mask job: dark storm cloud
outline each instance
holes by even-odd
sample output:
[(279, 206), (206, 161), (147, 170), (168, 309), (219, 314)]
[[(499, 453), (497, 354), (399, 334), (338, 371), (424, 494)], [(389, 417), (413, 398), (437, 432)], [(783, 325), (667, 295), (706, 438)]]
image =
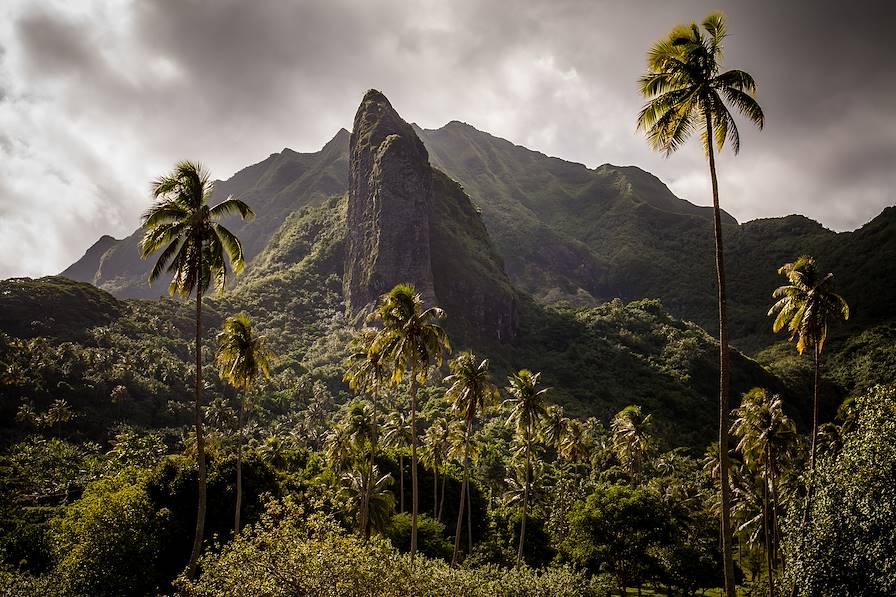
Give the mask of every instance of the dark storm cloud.
[(801, 212), (839, 230), (857, 227), (894, 201), (896, 154), (896, 83), (889, 29), (895, 15), (890, 3), (778, 2), (607, 2), (590, 0), (365, 2), (335, 0), (327, 2), (142, 0), (35, 5), (24, 0), (0, 8), (0, 240), (15, 258), (0, 262), (0, 276), (61, 271), (103, 233), (129, 235), (147, 202), (146, 183), (182, 157), (203, 159), (219, 178), (286, 146), (305, 151), (318, 149), (342, 126), (348, 127), (360, 97), (368, 87), (381, 88), (405, 117), (431, 128), (456, 118), (531, 148), (593, 166), (606, 162), (638, 165), (660, 176), (678, 195), (703, 205), (709, 201), (707, 170), (697, 143), (689, 144), (668, 160), (650, 152), (633, 124), (642, 102), (636, 91), (646, 49), (673, 26), (720, 8), (729, 14), (728, 66), (747, 69), (757, 77), (768, 126), (762, 133), (743, 125), (743, 151), (735, 158), (726, 152), (719, 158), (723, 205), (740, 220)]

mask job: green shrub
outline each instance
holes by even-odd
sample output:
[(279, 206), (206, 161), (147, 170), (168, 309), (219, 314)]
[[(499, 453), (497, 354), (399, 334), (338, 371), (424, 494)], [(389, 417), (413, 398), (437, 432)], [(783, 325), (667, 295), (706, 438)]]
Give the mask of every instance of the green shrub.
[(156, 511), (146, 491), (147, 472), (140, 469), (127, 469), (115, 476), (98, 481), (89, 486), (82, 497), (67, 508), (62, 516), (51, 523), (51, 541), (57, 561), (56, 572), (65, 591), (72, 594), (98, 596), (157, 594), (160, 583), (155, 570), (156, 559), (163, 547), (160, 543), (161, 530), (166, 521), (167, 511)]
[(525, 567), (515, 570), (493, 566), (468, 569), (453, 569), (440, 560), (419, 556), (412, 567), (408, 556), (399, 552), (384, 537), (375, 537), (366, 545), (358, 536), (348, 533), (330, 518), (322, 515), (307, 515), (302, 509), (286, 504), (274, 504), (258, 525), (245, 530), (239, 537), (216, 553), (207, 553), (202, 562), (202, 576), (194, 582), (181, 578), (177, 584), (182, 597), (209, 597), (223, 595), (242, 597), (264, 595), (272, 597), (363, 596), (401, 596), (412, 594), (421, 597), (432, 597), (448, 595), (522, 597), (583, 597), (603, 595), (611, 588), (606, 578), (590, 579), (567, 568), (552, 568), (537, 572)]

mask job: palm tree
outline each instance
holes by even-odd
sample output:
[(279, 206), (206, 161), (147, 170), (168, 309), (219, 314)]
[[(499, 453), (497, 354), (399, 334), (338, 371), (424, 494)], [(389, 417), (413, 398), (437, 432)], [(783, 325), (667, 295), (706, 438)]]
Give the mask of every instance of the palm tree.
[(519, 567), (523, 552), (533, 469), (532, 463), (533, 445), (539, 425), (547, 413), (545, 398), (549, 388), (538, 388), (539, 373), (533, 373), (525, 368), (509, 377), (509, 386), (506, 388), (511, 397), (503, 402), (510, 407), (511, 411), (508, 421), (516, 426), (521, 445), (524, 464), (522, 504), (522, 512), (519, 543), (515, 567)]
[(43, 418), (47, 426), (55, 430), (57, 437), (61, 437), (63, 425), (70, 423), (74, 416), (73, 412), (68, 402), (64, 399), (56, 399), (51, 404)]
[(590, 453), (593, 446), (593, 439), (587, 427), (579, 419), (568, 419), (566, 425), (558, 450), (559, 456), (574, 466), (583, 461)]
[(630, 405), (615, 415), (611, 423), (612, 441), (612, 448), (620, 462), (628, 471), (634, 485), (640, 480), (643, 470), (644, 461), (652, 448), (653, 440), (651, 433), (652, 427), (652, 415), (643, 416), (640, 406)]
[(715, 12), (707, 16), (702, 23), (703, 31), (695, 23), (677, 27), (652, 47), (647, 56), (648, 71), (640, 80), (640, 92), (649, 100), (638, 115), (638, 128), (644, 130), (653, 149), (664, 152), (667, 157), (682, 145), (695, 131), (700, 130), (710, 172), (713, 203), (716, 270), (719, 312), (720, 376), (719, 430), (720, 480), (722, 491), (721, 529), (726, 595), (735, 597), (729, 514), (730, 500), (728, 481), (728, 431), (729, 357), (725, 277), (720, 207), (714, 150), (714, 145), (721, 151), (726, 141), (730, 142), (735, 155), (739, 151), (740, 141), (737, 126), (726, 102), (761, 129), (764, 124), (764, 116), (761, 108), (755, 99), (756, 85), (752, 76), (741, 70), (722, 71), (723, 42), (728, 32), (724, 14)]
[[(393, 480), (390, 474), (381, 474), (379, 468), (374, 464), (372, 468), (363, 468), (353, 469), (342, 474), (341, 481), (343, 487), (342, 494), (348, 498), (349, 504), (349, 513), (358, 520), (359, 531), (369, 537), (369, 532), (364, 525), (368, 525), (381, 533), (394, 512), (395, 500), (393, 494), (388, 488)], [(367, 509), (366, 519), (361, 519)]]
[(469, 471), (470, 449), (473, 426), (477, 413), (497, 403), (499, 396), (499, 390), (491, 381), (489, 363), (487, 359), (479, 360), (470, 352), (466, 351), (459, 354), (450, 364), (451, 374), (444, 379), (449, 386), (445, 396), (452, 408), (465, 422), (464, 440), (463, 477), (452, 561), (452, 565), (456, 565), (460, 548), (462, 523), (469, 483)]
[(399, 455), (400, 482), (399, 489), (399, 510), (402, 514), (405, 510), (404, 503), (404, 462), (405, 452), (411, 443), (411, 426), (409, 421), (405, 414), (399, 411), (393, 411), (385, 421), (383, 439), (387, 447), (391, 448), (397, 451)]
[(242, 492), (242, 477), (241, 473), (244, 427), (250, 415), (252, 406), (249, 400), (249, 392), (255, 381), (261, 376), (270, 378), (270, 370), (274, 355), (267, 347), (266, 338), (255, 334), (247, 314), (239, 314), (225, 321), (222, 330), (217, 337), (219, 348), (217, 358), (219, 377), (236, 389), (243, 391), (240, 402), (237, 439), (238, 443), (236, 475), (236, 501), (234, 523), (234, 532), (238, 534), (240, 527)]
[(173, 275), (168, 289), (172, 295), (176, 293), (185, 298), (196, 292), (195, 361), (195, 429), (197, 442), (198, 480), (198, 503), (196, 529), (188, 569), (188, 578), (194, 578), (203, 540), (207, 493), (207, 485), (201, 396), (202, 386), (201, 316), (203, 294), (212, 286), (221, 293), (225, 289), (228, 278), (228, 265), (237, 274), (245, 267), (242, 245), (238, 238), (218, 221), (227, 215), (238, 214), (244, 219), (250, 219), (255, 215), (243, 201), (230, 197), (211, 207), (208, 203), (214, 189), (209, 173), (198, 163), (184, 161), (178, 163), (172, 172), (153, 181), (151, 190), (155, 203), (143, 214), (142, 223), (145, 233), (140, 243), (140, 257), (145, 259), (158, 250), (162, 251), (147, 278), (150, 285), (166, 272)]
[(743, 396), (741, 406), (733, 411), (734, 419), (730, 433), (740, 439), (737, 448), (742, 455), (745, 466), (757, 471), (762, 484), (762, 516), (768, 572), (769, 594), (774, 595), (774, 576), (779, 538), (777, 513), (779, 505), (777, 480), (783, 463), (793, 455), (798, 436), (793, 422), (784, 414), (781, 397), (769, 394), (765, 389), (755, 388)]
[(785, 264), (777, 272), (785, 276), (789, 283), (776, 289), (772, 296), (777, 300), (768, 312), (769, 317), (776, 314), (772, 329), (776, 333), (786, 327), (793, 339), (797, 339), (796, 349), (801, 356), (807, 347), (812, 347), (814, 355), (814, 377), (813, 416), (810, 461), (810, 479), (815, 472), (818, 428), (818, 410), (820, 387), (820, 358), (826, 342), (829, 321), (841, 317), (845, 320), (849, 318), (849, 307), (843, 297), (834, 292), (834, 277), (831, 272), (821, 277), (814, 257), (801, 256), (794, 262)]
[(441, 501), (439, 497), (439, 474), (448, 456), (451, 447), (452, 429), (450, 422), (441, 416), (433, 422), (424, 434), (425, 459), (432, 465), (434, 473), (434, 490), (433, 515), (436, 520), (441, 521), (442, 512), (444, 507), (446, 475), (442, 475), (441, 492)]
[(414, 561), (417, 544), (417, 515), (419, 506), (417, 476), (417, 437), (416, 412), (418, 387), (427, 382), (431, 366), (441, 367), (443, 360), (443, 351), (450, 351), (450, 344), (444, 330), (434, 320), (444, 318), (444, 311), (437, 307), (425, 308), (422, 298), (411, 284), (399, 284), (382, 297), (374, 315), (382, 324), (383, 328), (377, 337), (376, 349), (381, 351), (393, 365), (392, 384), (399, 385), (406, 372), (410, 372), (411, 444), (412, 521), (410, 555)]
[[(378, 428), (378, 400), (380, 391), (390, 374), (388, 363), (376, 344), (376, 330), (369, 328), (363, 328), (354, 337), (351, 344), (351, 352), (347, 363), (348, 367), (343, 380), (348, 382), (351, 389), (357, 392), (368, 392), (372, 400), (372, 416), (371, 443), (368, 467), (369, 471), (373, 470), (377, 452)], [(366, 540), (370, 538), (370, 528), (368, 521), (369, 508), (372, 492), (374, 475), (367, 474), (368, 483), (361, 511), (361, 527)]]
[(564, 411), (562, 407), (558, 405), (552, 405), (547, 408), (541, 430), (542, 439), (546, 445), (558, 450), (562, 444), (569, 420), (564, 415)]
[(357, 444), (350, 428), (345, 421), (341, 421), (333, 427), (329, 434), (327, 434), (324, 445), (327, 461), (337, 474), (348, 468), (355, 459)]

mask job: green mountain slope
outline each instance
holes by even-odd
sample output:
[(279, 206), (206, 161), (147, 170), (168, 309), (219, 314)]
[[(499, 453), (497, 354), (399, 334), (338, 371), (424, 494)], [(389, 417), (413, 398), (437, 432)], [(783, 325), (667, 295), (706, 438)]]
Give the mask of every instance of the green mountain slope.
[[(657, 297), (676, 316), (695, 321), (710, 332), (717, 328), (713, 251), (710, 211), (675, 197), (659, 179), (639, 168), (604, 165), (593, 170), (521, 147), (457, 121), (436, 130), (419, 130), (435, 165), (460, 182), (482, 210), (484, 220), (514, 284), (544, 302), (562, 298), (574, 304), (589, 304), (617, 297), (627, 301), (645, 297)], [(736, 344), (746, 350), (755, 350), (774, 342), (766, 316), (772, 290), (781, 283), (776, 268), (806, 252), (817, 257), (823, 268), (835, 272), (841, 291), (854, 308), (855, 325), (864, 326), (891, 319), (896, 305), (896, 286), (890, 283), (896, 264), (896, 208), (890, 208), (855, 232), (835, 233), (802, 216), (762, 219), (739, 225), (730, 215), (724, 218), (728, 267), (730, 326)]]
[[(182, 301), (119, 300), (92, 286), (57, 277), (7, 280), (21, 289), (19, 295), (0, 293), (0, 313), (14, 312), (32, 324), (25, 330), (10, 319), (0, 320), (0, 372), (9, 382), (0, 387), (0, 437), (14, 422), (16, 413), (24, 404), (44, 412), (55, 399), (65, 399), (72, 405), (80, 432), (93, 439), (104, 439), (122, 422), (153, 428), (183, 424), (190, 419), (193, 309)], [(613, 302), (582, 310), (545, 307), (527, 298), (520, 303), (520, 330), (510, 342), (482, 341), (474, 347), (479, 354), (492, 360), (498, 381), (523, 366), (541, 370), (553, 401), (563, 405), (571, 416), (599, 416), (605, 423), (621, 408), (634, 402), (655, 415), (660, 435), (675, 445), (703, 446), (712, 438), (716, 411), (717, 349), (713, 339), (697, 326), (671, 317), (658, 301)], [(290, 217), (278, 233), (276, 246), (285, 251), (304, 246), (309, 250), (300, 262), (264, 271), (260, 268), (224, 297), (209, 297), (206, 313), (205, 360), (211, 366), (216, 335), (224, 316), (247, 311), (278, 356), (274, 379), (265, 386), (265, 400), (293, 400), (315, 381), (323, 381), (342, 404), (351, 396), (342, 380), (350, 327), (343, 314), (341, 279), (329, 271), (344, 250), (345, 200), (332, 200)], [(742, 392), (758, 384), (786, 394), (796, 415), (805, 411), (798, 395), (755, 362), (734, 353), (732, 382), (735, 392)], [(65, 301), (67, 313), (92, 313), (96, 319), (63, 321), (50, 310)], [(228, 392), (223, 383), (210, 373), (210, 403)], [(445, 324), (451, 334), (463, 334), (462, 322), (449, 311)], [(23, 292), (33, 298), (25, 304), (18, 299)], [(337, 233), (316, 234), (321, 229)]]
[[(585, 307), (617, 297), (626, 301), (657, 297), (675, 316), (694, 321), (712, 333), (717, 324), (710, 211), (675, 197), (659, 179), (637, 168), (606, 165), (593, 169), (526, 149), (457, 121), (436, 130), (415, 129), (428, 150), (432, 164), (460, 184), (480, 211), (488, 233), (514, 287), (546, 304), (559, 300)], [(730, 325), (735, 345), (752, 352), (774, 343), (765, 315), (772, 291), (780, 282), (775, 269), (805, 252), (815, 255), (823, 268), (836, 273), (839, 289), (854, 308), (853, 325), (862, 327), (890, 320), (896, 306), (896, 286), (889, 283), (896, 267), (896, 209), (891, 208), (855, 232), (835, 233), (802, 216), (763, 219), (740, 224), (726, 214)], [(218, 193), (242, 196), (260, 215), (254, 222), (234, 224), (251, 256), (261, 253), (289, 214), (307, 205), (318, 205), (327, 198), (347, 192), (349, 132), (342, 131), (318, 153), (300, 154), (286, 149), (218, 184)], [(156, 297), (166, 292), (163, 284), (148, 290), (143, 279), (149, 265), (135, 257), (139, 233), (119, 242), (104, 237), (62, 275), (99, 285), (120, 297)]]
[[(226, 224), (242, 239), (248, 260), (263, 250), (283, 222), (291, 213), (308, 205), (317, 205), (333, 195), (341, 195), (347, 187), (348, 169), (347, 157), (349, 133), (343, 129), (319, 151), (312, 153), (300, 153), (286, 149), (238, 172), (226, 181), (216, 181), (213, 201), (222, 200), (231, 194), (250, 203), (258, 218), (248, 222), (233, 218)], [(87, 254), (60, 274), (72, 279), (92, 283), (122, 298), (153, 298), (167, 294), (167, 283), (161, 279), (154, 288), (148, 288), (145, 281), (152, 262), (139, 260), (138, 245), (143, 233), (138, 230), (125, 239), (115, 240), (106, 236), (88, 250)]]

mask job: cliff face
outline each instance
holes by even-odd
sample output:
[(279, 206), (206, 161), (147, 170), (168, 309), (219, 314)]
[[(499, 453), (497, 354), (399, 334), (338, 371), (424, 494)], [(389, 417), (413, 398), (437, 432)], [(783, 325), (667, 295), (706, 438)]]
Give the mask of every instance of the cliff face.
[(464, 341), (487, 339), (502, 341), (513, 337), (517, 327), (514, 291), (475, 207), (459, 185), (431, 167), (426, 149), (410, 125), (403, 120), (379, 91), (371, 90), (365, 96), (356, 114), (350, 148), (350, 185), (347, 209), (347, 248), (344, 279), (346, 303), (350, 316), (368, 308), (398, 283), (409, 282), (415, 285), (427, 305), (439, 305), (448, 312), (447, 327)]
[(348, 249), (345, 266), (346, 305), (350, 313), (356, 313), (375, 303), (378, 297), (399, 283), (412, 282), (430, 306), (435, 300), (430, 256), (429, 219), (432, 203), (432, 176), (426, 149), (411, 128), (397, 113), (380, 91), (370, 90), (365, 96), (356, 114), (350, 144), (350, 182), (347, 212)]

